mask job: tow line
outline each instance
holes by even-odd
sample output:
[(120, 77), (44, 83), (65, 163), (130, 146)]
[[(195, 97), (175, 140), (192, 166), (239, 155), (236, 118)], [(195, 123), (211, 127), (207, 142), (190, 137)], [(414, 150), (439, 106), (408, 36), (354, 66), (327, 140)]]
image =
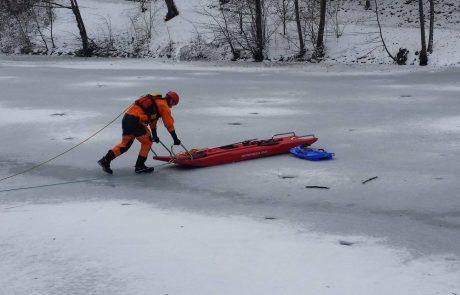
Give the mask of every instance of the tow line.
[(126, 108), (117, 116), (103, 127), (84, 140), (59, 154), (47, 160), (36, 165), (19, 172), (0, 179), (0, 182), (26, 173), (30, 171), (40, 167), (73, 150), (91, 139), (108, 127), (127, 111), (133, 104), (131, 104)]
[[(48, 184), (32, 186), (24, 187), (12, 188), (8, 189), (0, 190), (0, 193), (17, 191), (24, 190), (40, 188), (63, 185), (74, 184), (93, 181), (102, 180), (112, 179), (115, 177), (107, 176), (105, 177), (101, 177), (97, 178), (87, 179), (72, 181), (61, 182)], [(172, 162), (167, 162), (169, 163), (165, 163), (158, 165), (152, 167), (156, 168), (172, 164)], [(125, 176), (116, 177), (114, 178), (119, 179), (123, 177), (130, 177), (133, 175), (127, 175)]]

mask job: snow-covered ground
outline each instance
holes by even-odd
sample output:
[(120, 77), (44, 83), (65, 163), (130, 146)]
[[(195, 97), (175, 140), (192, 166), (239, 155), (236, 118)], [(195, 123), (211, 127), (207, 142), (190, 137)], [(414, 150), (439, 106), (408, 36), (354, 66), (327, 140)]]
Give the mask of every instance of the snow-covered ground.
[[(458, 68), (416, 70), (412, 67), (317, 65), (271, 66), (242, 64), (164, 63), (142, 60), (2, 57), (0, 61), (0, 129), (3, 143), (0, 147), (0, 178), (21, 171), (50, 158), (82, 141), (114, 118), (137, 96), (155, 90), (175, 90), (181, 94), (181, 102), (173, 111), (179, 137), (188, 148), (218, 146), (251, 138), (267, 138), (276, 133), (291, 131), (301, 134), (314, 133), (320, 140), (313, 146), (335, 152), (336, 159), (324, 162), (309, 162), (285, 155), (201, 169), (187, 169), (162, 165), (151, 175), (135, 175), (132, 167), (140, 145), (134, 144), (131, 150), (113, 162), (114, 176), (104, 174), (95, 162), (120, 138), (120, 119), (96, 137), (69, 153), (39, 168), (0, 183), (0, 294), (370, 294), (460, 294), (460, 201), (459, 197), (460, 115)], [(169, 135), (160, 125), (159, 136), (167, 143), (172, 142)], [(305, 188), (305, 186), (329, 186), (329, 190)], [(166, 154), (161, 147), (155, 146), (156, 153)], [(150, 159), (147, 165), (163, 164)], [(367, 183), (361, 182), (375, 176), (379, 177)]]
[[(209, 6), (214, 0), (175, 0), (181, 14), (166, 24), (163, 20), (166, 10), (163, 0), (153, 2), (144, 13), (139, 13), (139, 2), (120, 0), (79, 0), (81, 12), (90, 38), (102, 47), (111, 39), (116, 50), (110, 54), (121, 56), (144, 56), (162, 58), (183, 59), (199, 55), (191, 44), (200, 41), (206, 43), (215, 39), (214, 35), (209, 33), (209, 24), (214, 23), (210, 17), (203, 15), (204, 8), (210, 10)], [(352, 1), (330, 2), (325, 41), (326, 51), (324, 62), (346, 64), (355, 63), (388, 64), (393, 63), (382, 45), (377, 24), (373, 0), (371, 10), (364, 10), (363, 1)], [(418, 65), (418, 52), (421, 48), (418, 12), (418, 1), (379, 0), (380, 21), (382, 25), (382, 33), (387, 46), (394, 57), (401, 47), (409, 50), (407, 65)], [(435, 66), (460, 65), (460, 2), (453, 0), (436, 1), (435, 12), (434, 51), (429, 57), (429, 64)], [(57, 9), (54, 27), (54, 35), (57, 48), (51, 51), (55, 55), (72, 53), (81, 48), (77, 26), (70, 9)], [(266, 57), (272, 61), (285, 60), (294, 57), (298, 52), (296, 24), (292, 20), (288, 25), (288, 32), (286, 36), (281, 34), (281, 26), (276, 30), (270, 27), (270, 40), (266, 50)], [(225, 46), (218, 48), (212, 47), (204, 50), (204, 56), (212, 60), (227, 60), (231, 58), (229, 52), (223, 53)], [(150, 41), (136, 49), (132, 42), (147, 31), (152, 32)], [(307, 57), (311, 56), (312, 48), (312, 41), (306, 38)], [(337, 27), (333, 11), (338, 2), (340, 6), (337, 15)], [(425, 10), (427, 17), (426, 31), (428, 39), (428, 18), (429, 8), (427, 3)], [(35, 42), (39, 47), (42, 42), (40, 37), (36, 35)], [(341, 38), (335, 37), (339, 31)]]

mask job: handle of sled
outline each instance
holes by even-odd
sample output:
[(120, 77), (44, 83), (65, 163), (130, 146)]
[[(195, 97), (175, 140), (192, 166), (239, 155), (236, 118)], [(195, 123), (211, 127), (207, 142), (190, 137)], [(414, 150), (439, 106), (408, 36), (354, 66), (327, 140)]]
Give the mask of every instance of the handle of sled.
[(297, 135), (293, 132), (288, 132), (286, 133), (281, 133), (273, 135), (271, 139), (274, 140), (275, 140), (275, 137), (277, 137), (285, 135), (292, 135), (294, 137)]
[(171, 157), (172, 156), (173, 156), (172, 148), (171, 150), (167, 148), (167, 147), (160, 139), (159, 143), (167, 150)]
[(158, 157), (157, 153), (150, 147), (151, 152), (153, 153), (155, 157)]
[(296, 136), (299, 138), (311, 137), (315, 138), (315, 135), (313, 134), (307, 134), (309, 135)]
[[(193, 160), (193, 156), (185, 146), (182, 143), (180, 144), (181, 146), (184, 150), (190, 157), (191, 160)], [(171, 145), (171, 151), (174, 156), (176, 156), (176, 154), (175, 154), (173, 149), (174, 147), (174, 145)]]
[(189, 151), (183, 144), (182, 142), (181, 144), (180, 144), (183, 149), (188, 153), (191, 159), (193, 159), (193, 157), (191, 153)]

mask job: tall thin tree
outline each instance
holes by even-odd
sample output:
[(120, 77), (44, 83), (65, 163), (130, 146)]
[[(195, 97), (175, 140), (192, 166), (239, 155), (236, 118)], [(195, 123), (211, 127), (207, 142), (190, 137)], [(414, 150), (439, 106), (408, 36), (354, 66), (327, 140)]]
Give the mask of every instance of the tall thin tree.
[(431, 53), (433, 52), (433, 48), (434, 22), (434, 16), (435, 12), (434, 11), (435, 9), (434, 0), (429, 0), (430, 6), (430, 19), (429, 34), (428, 49), (427, 49), (429, 53)]
[(82, 43), (82, 55), (86, 57), (88, 57), (92, 55), (92, 50), (90, 46), (89, 40), (83, 20), (80, 11), (77, 0), (70, 0), (71, 6), (71, 8), (74, 14), (80, 34)]
[(303, 57), (305, 55), (306, 51), (303, 37), (301, 21), (300, 16), (299, 0), (294, 0), (295, 17), (296, 21), (298, 35), (299, 41), (299, 57)]
[(381, 25), (379, 17), (379, 7), (377, 1), (378, 0), (374, 0), (375, 8), (376, 20), (378, 25), (380, 37), (384, 48), (390, 58), (394, 61), (396, 61), (396, 59), (390, 52), (386, 44), (385, 39), (384, 39)]
[(256, 0), (254, 1), (255, 7), (255, 15), (256, 37), (255, 35), (256, 47), (255, 52), (253, 53), (255, 61), (259, 61), (257, 62), (263, 61), (264, 55), (263, 50), (264, 52), (264, 34), (262, 16), (262, 0)]
[(315, 52), (313, 57), (316, 58), (322, 58), (324, 55), (324, 35), (326, 19), (326, 13), (327, 3), (326, 5), (327, 0), (320, 0), (320, 21), (318, 29)]
[(47, 9), (48, 18), (50, 22), (50, 37), (53, 49), (57, 47), (56, 46), (54, 40), (54, 16), (53, 7), (51, 3), (47, 3), (46, 11)]
[(287, 31), (288, 12), (288, 0), (282, 0), (282, 13), (283, 31), (283, 35), (286, 35)]
[(419, 0), (419, 14), (420, 20), (421, 40), (421, 47), (422, 47), (419, 54), (419, 63), (422, 67), (423, 66), (427, 65), (428, 61), (427, 52), (426, 42), (425, 31), (424, 10), (423, 7), (423, 0)]

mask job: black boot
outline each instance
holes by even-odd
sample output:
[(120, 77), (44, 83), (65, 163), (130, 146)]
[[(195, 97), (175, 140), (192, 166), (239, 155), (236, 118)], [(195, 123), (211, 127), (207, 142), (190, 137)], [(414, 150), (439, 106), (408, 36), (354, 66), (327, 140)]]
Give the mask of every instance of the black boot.
[(138, 156), (135, 167), (135, 173), (139, 174), (142, 173), (150, 173), (154, 171), (154, 168), (152, 167), (148, 167), (145, 165), (145, 161), (148, 159), (146, 157)]
[(110, 150), (109, 150), (105, 156), (98, 161), (98, 164), (102, 167), (103, 171), (104, 171), (110, 174), (113, 174), (113, 172), (111, 168), (110, 167), (110, 163), (115, 157), (114, 153)]

